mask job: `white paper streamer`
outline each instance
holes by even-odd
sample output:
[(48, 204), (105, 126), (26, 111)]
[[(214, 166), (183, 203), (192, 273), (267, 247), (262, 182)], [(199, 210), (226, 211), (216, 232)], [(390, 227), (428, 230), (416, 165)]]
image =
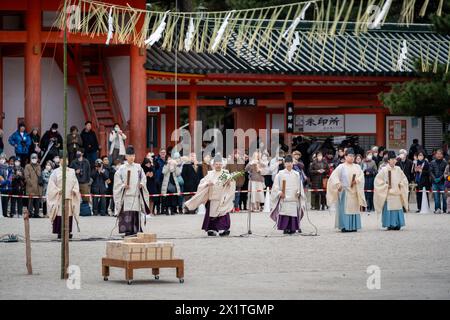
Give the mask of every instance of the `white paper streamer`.
[(213, 44), (211, 48), (211, 51), (216, 51), (225, 30), (228, 24), (228, 21), (230, 17), (235, 10), (233, 10), (228, 13), (219, 29), (215, 38)]
[(113, 24), (113, 20), (112, 13), (113, 7), (111, 7), (109, 11), (108, 22), (108, 32), (107, 36), (106, 45), (110, 45), (109, 44), (113, 36), (113, 30), (114, 32)]
[(288, 60), (291, 64), (292, 60), (292, 59), (300, 43), (300, 38), (299, 33), (297, 30), (295, 33), (295, 37), (289, 49), (288, 54)]
[(190, 51), (190, 49), (191, 49), (194, 37), (195, 28), (192, 16), (189, 21), (189, 26), (187, 31), (186, 34), (184, 42), (184, 48), (186, 51)]
[(404, 63), (407, 58), (408, 49), (407, 45), (407, 41), (405, 40), (403, 40), (403, 45), (401, 51), (401, 52), (399, 55), (397, 63), (397, 70), (399, 71), (403, 71), (403, 67)]
[(383, 6), (382, 10), (381, 11), (375, 18), (372, 24), (369, 25), (369, 28), (372, 29), (376, 29), (380, 27), (382, 21), (383, 21), (387, 14), (389, 10), (392, 3), (392, 0), (387, 0)]
[(287, 37), (287, 35), (292, 31), (290, 30), (295, 30), (295, 29), (300, 22), (300, 21), (305, 19), (305, 15), (307, 10), (311, 4), (311, 2), (309, 2), (305, 4), (305, 5), (302, 9), (299, 15), (293, 22), (289, 27), (288, 30), (287, 28), (283, 34), (283, 37)]
[(151, 46), (159, 40), (162, 36), (162, 34), (165, 28), (166, 24), (165, 20), (169, 11), (166, 11), (164, 14), (162, 19), (156, 30), (150, 36), (147, 40), (144, 41), (145, 45), (149, 45)]

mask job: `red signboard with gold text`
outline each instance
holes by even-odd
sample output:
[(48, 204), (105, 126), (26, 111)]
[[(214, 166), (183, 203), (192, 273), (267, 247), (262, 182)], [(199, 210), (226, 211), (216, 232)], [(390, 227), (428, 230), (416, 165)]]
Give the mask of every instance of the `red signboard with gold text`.
[(398, 119), (399, 120), (388, 120), (389, 135), (388, 140), (389, 138), (389, 148), (396, 149), (406, 149), (407, 147), (407, 125), (406, 120), (402, 120)]

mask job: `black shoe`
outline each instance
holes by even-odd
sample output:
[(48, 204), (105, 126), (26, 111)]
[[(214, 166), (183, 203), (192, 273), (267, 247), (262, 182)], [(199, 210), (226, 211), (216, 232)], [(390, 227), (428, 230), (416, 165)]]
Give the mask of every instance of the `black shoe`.
[(33, 218), (42, 218), (38, 215), (33, 215)]
[(289, 234), (289, 230), (285, 230), (284, 229), (283, 234)]
[(207, 230), (207, 235), (210, 236), (216, 236), (217, 235), (215, 231), (211, 230), (209, 230), (208, 232)]
[(298, 233), (302, 233), (302, 230), (300, 229), (297, 230)]
[(69, 239), (72, 239), (73, 238), (73, 234), (69, 234)]
[(57, 239), (61, 239), (61, 234), (58, 234)]
[(352, 232), (350, 230), (346, 230), (344, 227), (342, 230), (341, 228), (341, 232), (345, 233), (348, 232)]
[(221, 233), (219, 233), (219, 236), (223, 237), (228, 236), (229, 236), (230, 232), (229, 230), (226, 230)]

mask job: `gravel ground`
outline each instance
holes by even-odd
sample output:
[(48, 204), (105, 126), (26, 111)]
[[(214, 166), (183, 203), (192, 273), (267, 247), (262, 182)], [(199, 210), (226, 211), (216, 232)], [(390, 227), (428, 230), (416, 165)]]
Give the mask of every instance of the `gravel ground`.
[[(114, 217), (81, 217), (81, 233), (75, 233), (74, 240), (70, 244), (70, 264), (78, 265), (81, 270), (81, 290), (70, 290), (60, 278), (60, 243), (54, 240), (48, 219), (31, 219), (33, 276), (26, 275), (24, 243), (0, 243), (0, 299), (404, 299), (450, 299), (450, 214), (437, 215), (409, 213), (406, 218), (407, 227), (399, 232), (383, 230), (380, 225), (381, 216), (362, 214), (362, 232), (343, 234), (334, 230), (334, 214), (327, 212), (309, 212), (310, 219), (318, 228), (320, 236), (284, 236), (274, 229), (272, 222), (265, 213), (252, 214), (252, 230), (256, 234), (248, 238), (238, 236), (246, 232), (247, 213), (232, 214), (232, 235), (227, 238), (208, 238), (200, 229), (203, 215), (156, 216), (150, 219), (145, 229), (156, 233), (160, 239), (169, 239), (175, 243), (175, 256), (185, 259), (185, 284), (180, 284), (176, 278), (174, 270), (162, 270), (160, 280), (154, 280), (149, 270), (135, 270), (133, 286), (126, 285), (123, 270), (112, 268), (109, 282), (104, 282), (101, 273), (101, 259), (105, 253), (105, 238), (109, 237), (116, 221)], [(23, 234), (23, 219), (11, 218), (2, 218), (0, 220), (0, 235), (11, 233)], [(365, 284), (369, 275), (366, 271), (369, 265), (379, 266), (381, 273), (381, 289), (369, 290)], [(301, 227), (305, 234), (314, 230), (305, 217)], [(80, 241), (95, 237), (102, 238), (95, 241)], [(112, 234), (117, 237), (117, 228)]]

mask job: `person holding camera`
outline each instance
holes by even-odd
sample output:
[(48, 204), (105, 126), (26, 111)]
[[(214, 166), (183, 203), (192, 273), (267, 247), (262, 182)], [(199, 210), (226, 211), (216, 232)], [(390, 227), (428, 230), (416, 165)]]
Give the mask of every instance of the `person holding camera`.
[(20, 159), (22, 168), (25, 166), (31, 144), (31, 138), (25, 130), (25, 124), (19, 123), (18, 130), (11, 135), (8, 140), (9, 144), (14, 147), (15, 151), (16, 157)]
[(90, 215), (90, 210), (89, 206), (90, 198), (89, 196), (84, 196), (82, 195), (90, 194), (90, 187), (91, 169), (90, 164), (88, 160), (84, 158), (83, 152), (79, 150), (76, 154), (76, 159), (70, 164), (70, 168), (74, 169), (76, 177), (78, 181), (79, 186), (79, 190), (82, 196), (82, 204), (80, 205), (81, 215)]
[(67, 140), (66, 138), (67, 144), (67, 148), (69, 160), (69, 163), (73, 163), (72, 162), (76, 157), (76, 155), (77, 151), (81, 150), (83, 145), (82, 140), (77, 127), (75, 126), (70, 127), (70, 132), (67, 136)]
[(110, 154), (112, 162), (116, 161), (115, 160), (120, 158), (121, 162), (122, 161), (125, 155), (125, 141), (127, 138), (126, 136), (121, 129), (119, 124), (115, 122), (113, 129), (110, 133), (109, 135), (110, 147)]
[(32, 198), (28, 199), (28, 208), (30, 217), (36, 218), (40, 218), (39, 214), (42, 192), (43, 182), (41, 174), (41, 167), (38, 162), (38, 158), (37, 154), (33, 153), (30, 158), (30, 163), (25, 166), (25, 172), (24, 172), (26, 184), (26, 194), (29, 196), (34, 196), (39, 198)]
[[(101, 159), (97, 159), (95, 162), (95, 168), (92, 172), (91, 177), (92, 179), (91, 192), (93, 196), (93, 215), (98, 215), (105, 216), (107, 215), (106, 198), (104, 197), (107, 193), (108, 190), (106, 181), (109, 179), (109, 172), (105, 168)], [(102, 195), (102, 197), (94, 196), (96, 195)]]
[[(25, 194), (25, 188), (26, 184), (24, 174), (24, 170), (21, 166), (20, 159), (16, 158), (14, 163), (12, 180), (11, 189), (11, 194), (21, 196)], [(11, 208), (10, 217), (13, 217), (17, 213), (18, 217), (22, 215), (23, 211), (23, 198), (17, 197), (11, 197)]]
[(46, 131), (41, 140), (41, 144), (40, 148), (44, 153), (44, 163), (48, 160), (52, 160), (60, 154), (60, 150), (62, 150), (63, 144), (63, 139), (58, 130), (58, 123), (53, 123), (50, 130)]

